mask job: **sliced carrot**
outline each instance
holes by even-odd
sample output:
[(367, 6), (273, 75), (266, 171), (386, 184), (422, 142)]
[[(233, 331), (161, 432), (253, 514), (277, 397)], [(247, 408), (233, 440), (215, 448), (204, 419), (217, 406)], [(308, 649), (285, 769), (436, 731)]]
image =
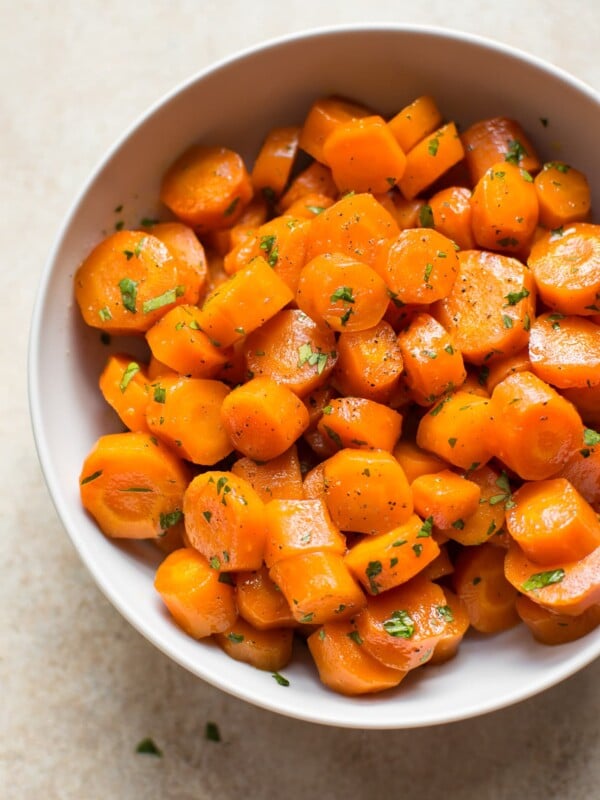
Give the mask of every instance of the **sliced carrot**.
[(505, 511), (512, 503), (511, 488), (507, 474), (487, 465), (469, 471), (465, 477), (479, 487), (481, 495), (478, 507), (472, 514), (456, 520), (451, 526), (444, 528), (441, 532), (453, 540), (464, 546), (471, 546), (489, 542), (502, 532), (505, 520)]
[(600, 508), (600, 435), (592, 429), (584, 429), (578, 447), (573, 451), (561, 470), (557, 477), (566, 478), (584, 498), (589, 503), (599, 512)]
[(223, 257), (215, 252), (210, 250), (206, 253), (208, 272), (205, 294), (207, 296), (214, 291), (223, 283), (228, 279), (228, 275), (225, 271), (224, 266)]
[(327, 384), (318, 388), (302, 399), (305, 405), (309, 414), (309, 430), (314, 430), (322, 416), (324, 410), (329, 404), (331, 400), (338, 396), (331, 385)]
[(596, 384), (595, 386), (578, 388), (562, 389), (561, 394), (574, 405), (584, 422), (593, 428), (600, 428), (600, 384)]
[(440, 552), (439, 546), (432, 536), (432, 519), (424, 520), (413, 513), (406, 522), (386, 533), (366, 537), (348, 549), (345, 560), (348, 567), (370, 595), (376, 595), (406, 582), (422, 571), (436, 559)]
[(591, 204), (591, 196), (590, 189), (586, 176), (576, 169), (561, 161), (546, 162), (542, 169), (535, 178), (534, 183), (539, 203), (540, 223), (547, 228), (554, 230), (575, 222), (584, 221), (588, 218)]
[(212, 465), (227, 456), (234, 448), (221, 421), (221, 407), (230, 390), (221, 381), (181, 377), (175, 380), (164, 378), (150, 386), (150, 399), (146, 409), (146, 420), (149, 428), (157, 437), (170, 446), (184, 458), (201, 465)]
[(323, 435), (317, 427), (306, 431), (303, 435), (303, 439), (317, 457), (321, 459), (326, 459), (333, 455), (337, 452), (338, 448), (332, 438), (328, 435)]
[(251, 172), (252, 184), (255, 190), (278, 196), (282, 193), (288, 181), (297, 152), (300, 129), (296, 126), (274, 127), (268, 133), (261, 147)]
[(225, 383), (231, 388), (233, 388), (249, 378), (249, 373), (246, 363), (244, 349), (244, 345), (245, 341), (243, 339), (238, 341), (228, 348), (222, 348), (228, 357), (215, 374), (214, 378)]
[(296, 218), (312, 220), (326, 209), (333, 205), (335, 201), (332, 196), (316, 193), (309, 193), (302, 196), (288, 207), (287, 212), (288, 215)]
[(455, 656), (465, 634), (470, 626), (470, 620), (466, 605), (456, 594), (446, 587), (442, 587), (447, 604), (440, 611), (448, 624), (435, 647), (429, 663), (434, 664), (444, 663)]
[(309, 230), (306, 255), (308, 261), (321, 254), (339, 253), (373, 266), (381, 250), (385, 248), (387, 242), (399, 234), (399, 229), (394, 217), (370, 193), (348, 194), (317, 216), (312, 222)]
[(255, 668), (271, 672), (277, 672), (288, 664), (292, 656), (293, 630), (285, 628), (258, 629), (240, 617), (228, 629), (214, 635), (214, 639), (227, 655), (236, 660), (249, 664)]
[(465, 160), (470, 172), (472, 184), (475, 185), (492, 165), (499, 162), (504, 162), (518, 166), (530, 172), (535, 173), (540, 169), (541, 164), (533, 145), (521, 126), (517, 121), (504, 117), (493, 117), (495, 118), (481, 120), (473, 124), (461, 135), (465, 150)]
[(461, 249), (473, 249), (475, 245), (472, 229), (472, 220), (471, 191), (463, 186), (452, 186), (435, 193), (428, 201), (435, 230), (452, 240)]
[(204, 248), (198, 239), (193, 229), (180, 223), (174, 222), (157, 223), (153, 222), (147, 229), (150, 233), (164, 243), (178, 263), (178, 273), (181, 284), (185, 286), (185, 291), (181, 298), (181, 303), (197, 304), (204, 293), (206, 286), (208, 269)]
[(353, 119), (337, 125), (326, 139), (323, 146), (323, 154), (325, 161), (331, 169), (334, 180), (339, 191), (343, 192), (351, 190), (361, 192), (382, 193), (393, 187), (404, 174), (406, 159), (404, 152), (382, 117), (375, 115)]
[(466, 606), (471, 625), (481, 633), (497, 633), (515, 626), (519, 620), (515, 606), (517, 595), (516, 589), (509, 583), (504, 574), (504, 551), (488, 544), (483, 544), (461, 550), (455, 564), (455, 570), (452, 576), (454, 590)]
[(330, 513), (336, 525), (343, 531), (353, 531), (369, 534), (385, 533), (408, 521), (413, 511), (412, 497), (407, 479), (401, 467), (389, 452), (382, 451), (365, 451), (345, 448), (327, 460), (324, 465), (325, 499)]
[(405, 107), (400, 110), (388, 123), (389, 128), (404, 152), (408, 152), (420, 141), (438, 127), (442, 121), (442, 116), (433, 98), (427, 95), (418, 97)]
[(398, 338), (398, 342), (402, 356), (408, 386), (415, 401), (421, 405), (432, 405), (443, 395), (460, 387), (464, 382), (467, 376), (462, 355), (453, 339), (439, 323), (431, 315), (423, 313), (415, 316), (405, 331), (401, 332)]
[(419, 227), (424, 227), (423, 223), (423, 219), (425, 204), (424, 200), (417, 198), (411, 200), (405, 199), (398, 191), (391, 193), (391, 205), (390, 212), (394, 218), (400, 230)]
[(426, 519), (430, 519), (437, 528), (447, 529), (457, 522), (471, 516), (478, 508), (481, 497), (481, 491), (478, 484), (449, 470), (445, 470), (434, 474), (423, 475), (415, 479), (411, 485), (414, 506), (417, 513)]
[(176, 379), (178, 374), (177, 372), (161, 362), (151, 354), (146, 370), (146, 375), (150, 383), (156, 382), (159, 378), (166, 377), (171, 377), (172, 379)]
[(301, 310), (321, 326), (327, 326), (336, 331), (359, 331), (371, 328), (379, 323), (385, 313), (389, 299), (384, 281), (372, 268), (362, 262), (339, 253), (319, 255), (309, 261), (300, 273), (296, 295), (296, 301)]
[(99, 386), (105, 400), (114, 409), (125, 426), (130, 430), (136, 432), (149, 432), (145, 414), (147, 404), (149, 400), (149, 380), (145, 367), (129, 355), (117, 354), (109, 357), (99, 379)]
[(566, 229), (548, 233), (538, 239), (531, 249), (528, 264), (533, 274), (541, 300), (551, 309), (564, 314), (596, 315), (600, 308), (600, 226), (586, 223), (574, 223)]
[(223, 147), (194, 145), (177, 158), (164, 175), (160, 191), (160, 199), (180, 220), (202, 231), (229, 227), (235, 223), (252, 197), (252, 183), (240, 154)]
[(524, 371), (532, 371), (528, 348), (515, 354), (504, 358), (499, 357), (491, 361), (490, 366), (484, 365), (481, 369), (478, 379), (485, 387), (490, 394), (498, 383), (514, 373)]
[(329, 552), (344, 554), (346, 547), (345, 539), (333, 522), (323, 499), (300, 499), (298, 500), (273, 500), (266, 505), (266, 532), (265, 563), (270, 568), (279, 561), (308, 552)]
[(465, 469), (473, 470), (489, 461), (492, 455), (490, 437), (491, 404), (489, 399), (459, 390), (447, 395), (422, 417), (417, 428), (416, 442), (418, 446), (433, 453), (453, 465)]
[(557, 474), (579, 443), (581, 436), (581, 421), (574, 407), (551, 387), (532, 373), (524, 371), (508, 376), (495, 387), (491, 401), (491, 415), (493, 419), (490, 430), (490, 437), (495, 455), (524, 480), (543, 480)]
[(338, 619), (347, 619), (354, 616), (366, 603), (366, 598), (345, 564), (341, 554), (329, 551), (317, 551), (296, 555), (276, 562), (270, 569), (270, 577), (280, 589), (286, 599), (295, 619), (302, 624), (319, 624)]
[(346, 447), (387, 450), (391, 451), (400, 437), (402, 425), (402, 415), (387, 406), (367, 399), (354, 397), (333, 399), (323, 410), (323, 414), (317, 426), (317, 430), (339, 448)]
[(475, 250), (458, 252), (459, 274), (449, 295), (432, 306), (431, 313), (453, 337), (465, 360), (476, 365), (486, 364), (493, 359), (513, 355), (527, 346), (529, 330), (534, 317), (535, 286), (530, 272), (519, 260), (504, 255)]
[(590, 607), (580, 615), (574, 616), (554, 613), (540, 606), (525, 595), (520, 595), (516, 602), (516, 609), (521, 619), (527, 626), (536, 640), (547, 645), (559, 645), (577, 640), (597, 628), (600, 623), (600, 605), (594, 605)]
[(217, 471), (208, 471), (195, 477), (188, 486), (184, 496), (183, 507), (187, 539), (190, 545), (203, 554), (214, 570), (226, 572), (258, 569), (262, 566), (265, 540), (264, 505), (258, 495), (247, 481), (229, 472)]
[(201, 309), (201, 327), (211, 338), (216, 345), (226, 347), (258, 328), (279, 311), (293, 299), (293, 294), (287, 285), (276, 273), (263, 257), (257, 257), (246, 267), (236, 273), (223, 283), (208, 296)]
[(307, 411), (301, 400), (287, 387), (265, 377), (257, 377), (235, 388), (224, 401), (221, 410), (221, 417), (223, 425), (235, 447), (247, 457), (263, 461), (278, 457), (289, 448), (308, 426), (309, 420)]
[(221, 256), (225, 256), (228, 252), (249, 239), (259, 226), (266, 223), (269, 209), (266, 198), (260, 194), (255, 196), (245, 208), (237, 220), (231, 227), (210, 231), (203, 235), (203, 240), (210, 248)]
[(267, 567), (263, 566), (259, 569), (251, 572), (241, 572), (236, 576), (235, 585), (235, 593), (237, 605), (240, 616), (256, 629), (263, 630), (269, 630), (275, 628), (296, 627), (296, 622), (283, 595), (270, 578)]
[(148, 434), (140, 432), (106, 434), (99, 438), (84, 460), (79, 480), (81, 501), (84, 508), (93, 516), (103, 533), (112, 538), (153, 539), (181, 520), (184, 493), (190, 479), (188, 467), (165, 447)]
[(228, 360), (231, 354), (227, 349), (215, 346), (207, 334), (200, 329), (201, 313), (197, 307), (185, 304), (177, 306), (168, 311), (146, 332), (146, 339), (155, 358), (180, 374), (196, 378), (213, 378)]
[(165, 555), (168, 555), (176, 550), (180, 549), (185, 546), (184, 539), (184, 530), (183, 516), (179, 521), (172, 525), (153, 540), (153, 544)]
[(441, 471), (447, 466), (447, 462), (431, 453), (422, 449), (412, 439), (403, 439), (398, 442), (393, 451), (394, 456), (402, 468), (410, 484), (421, 475), (433, 473)]
[(600, 545), (600, 522), (595, 512), (569, 481), (565, 477), (525, 483), (513, 496), (513, 502), (507, 511), (506, 520), (508, 531), (529, 559), (543, 565), (564, 561), (570, 562), (582, 559)]
[(475, 241), (482, 249), (516, 252), (529, 245), (536, 230), (539, 214), (539, 203), (531, 175), (520, 167), (510, 163), (501, 162), (491, 166), (484, 174), (475, 186), (471, 200), (471, 224)]
[(541, 566), (527, 558), (517, 543), (513, 542), (508, 551), (505, 561), (505, 572), (507, 580), (520, 592), (539, 605), (554, 613), (575, 616), (581, 615), (588, 609), (600, 603), (600, 548), (596, 548), (592, 553), (580, 560), (572, 562), (558, 562), (554, 564)]
[(381, 403), (387, 402), (400, 378), (403, 367), (401, 351), (394, 331), (390, 324), (382, 320), (375, 327), (355, 332), (343, 332), (339, 337), (337, 344), (338, 359), (334, 370), (333, 381), (342, 394), (361, 397)]
[(324, 461), (318, 464), (305, 475), (303, 482), (303, 492), (305, 499), (317, 499), (325, 497), (325, 488)]
[(337, 188), (334, 182), (330, 169), (316, 160), (294, 177), (284, 195), (280, 198), (279, 207), (284, 211), (289, 209), (303, 198), (309, 195), (316, 194), (327, 197), (336, 197)]
[(237, 614), (233, 588), (225, 583), (219, 581), (219, 575), (201, 554), (190, 548), (181, 548), (168, 555), (158, 568), (154, 582), (155, 588), (177, 623), (187, 633), (195, 639), (200, 639), (227, 630), (235, 621)]
[(464, 157), (464, 150), (454, 122), (449, 122), (417, 143), (406, 155), (406, 166), (403, 176), (398, 184), (401, 191), (405, 198), (412, 199), (437, 180)]
[(396, 669), (407, 670), (416, 668), (430, 660), (436, 646), (447, 628), (446, 609), (447, 602), (442, 588), (418, 574), (409, 582), (369, 599), (367, 606), (356, 617), (355, 624), (366, 651), (386, 666)]
[(323, 684), (334, 691), (343, 695), (352, 696), (380, 692), (398, 685), (407, 673), (385, 666), (368, 654), (361, 645), (361, 641), (354, 626), (346, 621), (335, 621), (327, 623), (309, 636), (308, 645)]
[(135, 334), (144, 333), (171, 307), (181, 300), (185, 292), (179, 273), (179, 263), (161, 240), (150, 234), (138, 231), (120, 231), (109, 236), (99, 243), (83, 261), (75, 275), (75, 296), (85, 323), (111, 334)]
[[(271, 268), (289, 287), (292, 292), (296, 291), (301, 270), (306, 260), (307, 239), (310, 226), (307, 220), (302, 220), (286, 214), (272, 219), (259, 227), (254, 236), (242, 245), (243, 259), (239, 259), (233, 271), (236, 271), (247, 263), (260, 256), (264, 257)], [(225, 262), (226, 269), (230, 269), (227, 262), (231, 256), (227, 256)]]
[(404, 229), (395, 239), (391, 241), (388, 248), (382, 250), (374, 267), (386, 282), (393, 300), (401, 304), (428, 304), (445, 297), (449, 294), (455, 282), (458, 272), (458, 260), (454, 245), (450, 240), (433, 229), (425, 228)]
[(302, 398), (326, 383), (336, 363), (337, 356), (335, 336), (332, 331), (318, 325), (303, 312), (297, 309), (284, 309), (247, 337), (244, 348), (248, 370), (255, 377), (269, 377), (281, 385), (286, 386)]
[(299, 459), (296, 446), (294, 445), (279, 456), (266, 462), (258, 462), (246, 457), (237, 460), (231, 467), (232, 473), (247, 480), (265, 503), (275, 499), (298, 500), (303, 498), (303, 485)]
[(538, 316), (531, 326), (529, 345), (529, 357), (531, 364), (531, 371), (543, 380), (560, 389), (571, 388), (582, 388), (600, 384), (600, 326), (583, 317), (548, 313)]
[(434, 530), (433, 537), (439, 548), (439, 552), (434, 560), (422, 570), (423, 575), (430, 580), (435, 581), (446, 576), (451, 575), (454, 569), (444, 538), (444, 534)]
[(370, 115), (372, 113), (366, 107), (337, 96), (321, 97), (313, 103), (304, 121), (299, 138), (299, 147), (321, 163), (327, 164), (324, 152), (324, 146), (327, 139), (332, 132), (339, 125), (350, 120)]

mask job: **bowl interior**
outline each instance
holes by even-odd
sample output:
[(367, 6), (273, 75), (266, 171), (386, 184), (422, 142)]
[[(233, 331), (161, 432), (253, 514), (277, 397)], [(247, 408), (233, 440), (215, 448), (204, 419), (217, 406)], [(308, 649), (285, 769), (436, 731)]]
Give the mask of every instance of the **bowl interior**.
[[(151, 584), (160, 557), (150, 546), (138, 543), (114, 544), (103, 537), (80, 507), (77, 478), (84, 458), (99, 435), (120, 428), (114, 414), (104, 403), (97, 388), (98, 375), (110, 349), (101, 343), (98, 333), (83, 326), (73, 299), (72, 282), (75, 269), (94, 244), (113, 229), (118, 218), (134, 228), (143, 216), (165, 215), (157, 201), (160, 178), (171, 159), (193, 141), (226, 145), (241, 152), (250, 163), (269, 127), (300, 122), (313, 99), (332, 92), (359, 100), (388, 115), (421, 94), (433, 94), (446, 117), (466, 126), (475, 119), (502, 114), (520, 119), (545, 158), (563, 158), (592, 177), (597, 174), (600, 158), (595, 139), (599, 102), (592, 90), (551, 67), (503, 47), (464, 35), (421, 28), (363, 27), (306, 33), (249, 51), (198, 76), (157, 104), (126, 134), (96, 170), (68, 216), (42, 280), (33, 319), (30, 346), (30, 399), (33, 425), (41, 463), (54, 502), (65, 527), (101, 589), (125, 617), (154, 644), (193, 673), (228, 692), (274, 711), (321, 723), (368, 728), (398, 728), (442, 723), (492, 711), (541, 691), (583, 667), (600, 653), (600, 630), (575, 643), (556, 648), (538, 646), (522, 627), (492, 638), (468, 636), (457, 658), (446, 665), (419, 670), (397, 689), (372, 698), (346, 699), (322, 688), (302, 644), (286, 673), (291, 686), (280, 687), (270, 675), (233, 661), (212, 644), (193, 642), (171, 622)], [(600, 207), (600, 186), (595, 184), (593, 203)]]

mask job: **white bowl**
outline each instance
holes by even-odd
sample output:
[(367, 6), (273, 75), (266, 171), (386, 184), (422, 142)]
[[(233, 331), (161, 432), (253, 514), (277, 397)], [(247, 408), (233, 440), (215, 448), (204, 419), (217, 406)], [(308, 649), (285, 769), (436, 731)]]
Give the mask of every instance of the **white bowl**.
[[(474, 716), (507, 706), (550, 687), (590, 663), (600, 652), (600, 629), (581, 640), (557, 648), (535, 644), (524, 625), (495, 637), (468, 636), (455, 660), (441, 666), (424, 668), (393, 691), (367, 698), (347, 699), (322, 687), (302, 645), (285, 673), (290, 687), (279, 686), (272, 676), (230, 659), (213, 644), (193, 641), (173, 624), (153, 588), (153, 574), (160, 557), (149, 544), (116, 544), (104, 537), (79, 505), (78, 475), (85, 456), (99, 435), (117, 429), (114, 413), (103, 403), (96, 382), (107, 352), (96, 331), (84, 327), (73, 301), (72, 274), (89, 249), (123, 217), (127, 226), (138, 226), (140, 218), (160, 213), (157, 201), (160, 178), (170, 161), (194, 140), (237, 148), (251, 162), (266, 131), (273, 125), (299, 122), (316, 96), (335, 92), (363, 102), (389, 115), (422, 93), (433, 94), (445, 116), (466, 125), (480, 118), (502, 114), (520, 119), (546, 158), (562, 157), (584, 171), (592, 180), (595, 208), (600, 207), (600, 151), (596, 143), (600, 99), (590, 88), (548, 64), (503, 46), (468, 35), (428, 28), (386, 25), (362, 25), (304, 33), (254, 48), (202, 72), (157, 103), (122, 137), (91, 176), (68, 216), (43, 274), (32, 322), (29, 371), (31, 415), (40, 459), (49, 489), (63, 524), (102, 591), (133, 626), (171, 658), (207, 682), (252, 703), (292, 717), (333, 725), (363, 728), (404, 728), (436, 724)], [(113, 209), (121, 204), (124, 211), (117, 217)]]

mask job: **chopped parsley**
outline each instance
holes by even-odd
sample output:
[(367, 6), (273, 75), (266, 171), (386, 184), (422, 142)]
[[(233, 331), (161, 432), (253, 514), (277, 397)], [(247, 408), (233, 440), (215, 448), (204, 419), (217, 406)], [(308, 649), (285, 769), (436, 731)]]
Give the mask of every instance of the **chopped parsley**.
[(509, 482), (508, 476), (505, 470), (503, 470), (499, 477), (496, 479), (495, 484), (501, 491), (501, 493), (491, 496), (488, 501), (490, 506), (494, 506), (500, 503), (504, 504), (505, 509), (514, 508), (516, 505), (512, 498), (511, 489)]
[(414, 622), (407, 610), (395, 610), (388, 619), (384, 621), (383, 626), (384, 629), (391, 637), (408, 639), (412, 637), (414, 633)]
[(137, 290), (138, 282), (127, 277), (125, 277), (120, 280), (118, 285), (121, 293), (121, 299), (124, 307), (132, 313), (136, 313), (136, 308)]
[(301, 367), (306, 364), (317, 367), (317, 374), (321, 375), (326, 367), (328, 359), (328, 354), (321, 352), (320, 347), (313, 351), (311, 343), (305, 343), (298, 348), (298, 357), (299, 355), (297, 366)]
[(205, 730), (205, 739), (209, 741), (217, 742), (221, 742), (221, 737), (219, 729), (216, 723), (210, 721), (206, 723)]
[(452, 611), (449, 605), (443, 606), (437, 606), (437, 612), (439, 616), (447, 622), (451, 622), (454, 621), (454, 616)]
[(280, 686), (288, 687), (290, 684), (289, 680), (282, 675), (278, 672), (276, 672), (271, 675)]
[(507, 302), (504, 306), (514, 306), (522, 300), (529, 296), (530, 292), (525, 288), (524, 288), (518, 292), (511, 292), (506, 295), (505, 298)]
[(235, 211), (239, 203), (240, 199), (239, 197), (235, 197), (223, 212), (224, 216), (232, 216)]
[(353, 304), (355, 303), (355, 299), (352, 288), (345, 286), (341, 286), (336, 289), (331, 296), (330, 299), (331, 302), (344, 301), (342, 302)]
[(148, 737), (139, 742), (136, 747), (135, 752), (139, 754), (143, 754), (152, 755), (158, 757), (162, 757), (162, 752), (157, 746), (154, 742), (152, 738)]
[(382, 571), (382, 566), (381, 561), (370, 561), (365, 569), (365, 573), (369, 581), (369, 586), (371, 593), (375, 595), (379, 593), (379, 586), (375, 579)]
[(522, 584), (522, 589), (527, 592), (538, 590), (552, 584), (560, 583), (565, 578), (565, 571), (561, 568), (533, 574)]
[(439, 147), (439, 137), (435, 136), (428, 141), (428, 147), (427, 147), (429, 155), (436, 157)]
[(143, 313), (146, 314), (161, 308), (165, 306), (176, 302), (176, 299), (184, 294), (185, 290), (185, 286), (178, 286), (174, 288), (166, 291), (160, 295), (145, 301), (142, 306)]
[(425, 227), (430, 228), (434, 227), (434, 220), (432, 207), (428, 204), (424, 204), (419, 211), (419, 222), (421, 227)]
[(519, 141), (515, 139), (508, 141), (508, 149), (505, 157), (505, 161), (514, 164), (518, 166), (523, 158), (528, 155), (527, 151)]
[(269, 266), (274, 267), (277, 263), (279, 257), (277, 243), (277, 237), (274, 235), (265, 235), (261, 237), (259, 245), (260, 249), (264, 251)]
[(98, 470), (83, 478), (80, 482), (80, 487), (95, 480), (103, 474), (103, 470)]
[(154, 385), (154, 390), (153, 397), (154, 401), (163, 404), (166, 402), (166, 389), (159, 384)]
[(123, 372), (119, 385), (120, 390), (123, 394), (125, 392), (129, 384), (136, 374), (140, 371), (140, 367), (138, 363), (134, 362), (130, 362), (127, 366)]
[(177, 509), (172, 512), (164, 513), (160, 513), (159, 519), (160, 523), (161, 530), (165, 531), (172, 527), (181, 521), (183, 517), (182, 510)]

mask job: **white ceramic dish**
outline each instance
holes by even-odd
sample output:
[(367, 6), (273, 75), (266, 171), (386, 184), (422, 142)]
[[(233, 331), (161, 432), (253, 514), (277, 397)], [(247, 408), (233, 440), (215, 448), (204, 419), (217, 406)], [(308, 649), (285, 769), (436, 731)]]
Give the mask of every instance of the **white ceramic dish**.
[(519, 118), (547, 158), (564, 157), (592, 177), (595, 208), (600, 208), (600, 157), (596, 139), (600, 100), (590, 88), (553, 67), (514, 50), (464, 34), (427, 28), (374, 25), (310, 32), (266, 44), (225, 61), (199, 74), (157, 103), (120, 140), (95, 170), (67, 217), (43, 275), (32, 320), (29, 373), (31, 414), (40, 460), (56, 508), (81, 557), (110, 601), (141, 633), (174, 660), (209, 683), (252, 703), (292, 717), (326, 724), (362, 728), (404, 728), (437, 724), (490, 712), (536, 694), (577, 671), (600, 655), (600, 630), (572, 644), (551, 648), (536, 644), (523, 626), (493, 638), (468, 637), (456, 659), (446, 665), (419, 670), (396, 690), (372, 698), (348, 699), (323, 689), (302, 647), (293, 663), (284, 672), (291, 686), (278, 686), (272, 676), (232, 660), (211, 644), (192, 641), (171, 622), (151, 584), (159, 557), (149, 545), (111, 543), (97, 529), (79, 505), (78, 476), (83, 459), (98, 436), (117, 428), (113, 412), (104, 404), (97, 389), (97, 377), (108, 352), (96, 332), (83, 326), (73, 302), (72, 277), (81, 259), (103, 234), (114, 229), (116, 206), (123, 205), (121, 216), (128, 227), (138, 225), (141, 217), (158, 214), (157, 197), (160, 177), (172, 159), (193, 141), (226, 144), (252, 159), (265, 132), (273, 125), (300, 122), (311, 101), (321, 94), (338, 93), (362, 101), (386, 114), (394, 112), (419, 94), (432, 93), (445, 115), (465, 125), (482, 117), (503, 114)]

